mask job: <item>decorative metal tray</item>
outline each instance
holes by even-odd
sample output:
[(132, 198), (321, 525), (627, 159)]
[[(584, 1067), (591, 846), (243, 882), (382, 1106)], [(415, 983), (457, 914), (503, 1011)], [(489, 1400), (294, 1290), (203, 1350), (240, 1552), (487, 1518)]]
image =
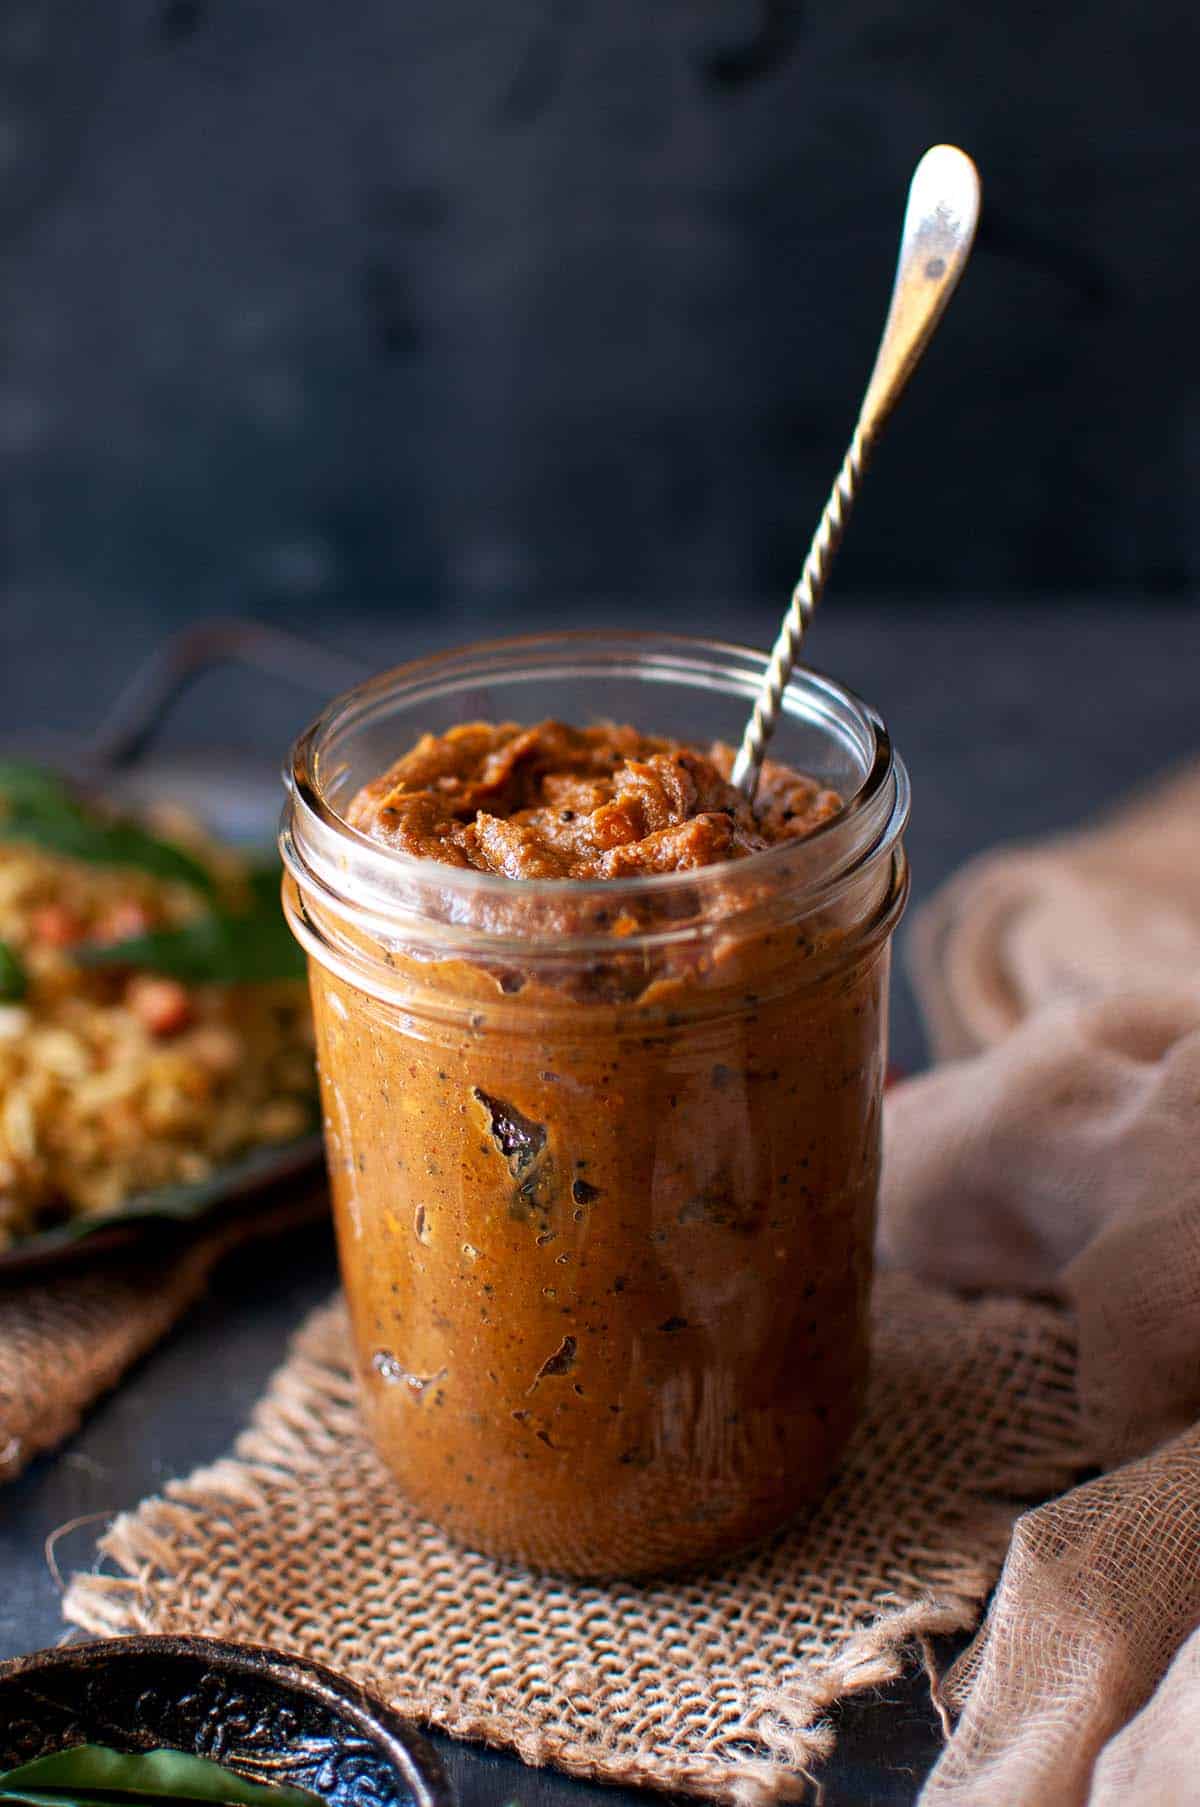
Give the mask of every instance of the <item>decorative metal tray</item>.
[(50, 1649), (0, 1665), (0, 1771), (79, 1744), (99, 1744), (130, 1753), (166, 1747), (210, 1758), (257, 1782), (288, 1782), (315, 1792), (332, 1807), (453, 1807), (453, 1794), (439, 1758), (422, 1736), (363, 1690), (324, 1667), (267, 1648), (199, 1638), (138, 1636)]

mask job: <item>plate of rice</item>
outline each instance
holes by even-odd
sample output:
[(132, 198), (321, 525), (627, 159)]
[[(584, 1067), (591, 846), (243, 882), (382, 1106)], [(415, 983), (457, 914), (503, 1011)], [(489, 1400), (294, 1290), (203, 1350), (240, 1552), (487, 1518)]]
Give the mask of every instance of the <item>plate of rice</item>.
[(135, 815), (43, 766), (0, 758), (0, 1273), (132, 1234), (148, 1221), (183, 1220), (246, 1205), (270, 1185), (319, 1168), (320, 1148), (312, 1033), (302, 961), (281, 916), (278, 864), (220, 842), (170, 802), (141, 802)]

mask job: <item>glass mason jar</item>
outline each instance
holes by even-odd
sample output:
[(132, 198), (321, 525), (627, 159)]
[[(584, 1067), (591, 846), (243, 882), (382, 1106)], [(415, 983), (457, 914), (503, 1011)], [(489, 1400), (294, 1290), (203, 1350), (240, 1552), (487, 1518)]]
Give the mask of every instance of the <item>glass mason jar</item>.
[(864, 1387), (885, 1048), (889, 941), (906, 899), (907, 777), (878, 714), (833, 682), (804, 670), (789, 685), (771, 756), (839, 791), (847, 806), (809, 838), (723, 865), (616, 881), (520, 881), (401, 855), (347, 826), (348, 802), (420, 736), (470, 719), (613, 721), (694, 742), (737, 741), (766, 662), (751, 650), (666, 635), (566, 634), (476, 646), (385, 673), (335, 701), (295, 745), (282, 833), (287, 916), (309, 959), (337, 1235), (366, 1425), (414, 1508), (475, 1549), (566, 1573), (630, 1576), (715, 1557), (769, 1532), (822, 1490), (852, 1430)]

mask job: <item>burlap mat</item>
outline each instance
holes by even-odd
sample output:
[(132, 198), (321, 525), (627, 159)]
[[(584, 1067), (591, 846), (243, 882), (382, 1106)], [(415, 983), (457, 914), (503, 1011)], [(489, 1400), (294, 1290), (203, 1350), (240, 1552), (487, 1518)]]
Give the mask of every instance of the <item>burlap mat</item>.
[(54, 1280), (18, 1279), (0, 1288), (0, 1482), (12, 1479), (34, 1456), (59, 1444), (77, 1428), (87, 1408), (168, 1330), (203, 1291), (211, 1271), (230, 1244), (227, 1231), (149, 1258), (98, 1262), (94, 1268), (73, 1268)]
[(214, 1270), (225, 1254), (248, 1242), (296, 1228), (326, 1209), (323, 1183), (312, 1181), (265, 1193), (260, 1201), (196, 1234), (156, 1232), (127, 1252), (111, 1251), (89, 1257), (85, 1250), (59, 1273), (16, 1275), (0, 1285), (0, 1484), (13, 1478), (37, 1455), (57, 1446), (77, 1429), (89, 1408), (165, 1335), (203, 1293)]
[(875, 1368), (866, 1417), (834, 1489), (818, 1510), (764, 1548), (712, 1571), (654, 1585), (582, 1585), (537, 1578), (458, 1548), (406, 1509), (362, 1436), (345, 1359), (348, 1332), (339, 1305), (313, 1315), (231, 1457), (168, 1487), (166, 1495), (117, 1520), (100, 1544), (116, 1573), (75, 1577), (64, 1605), (68, 1619), (95, 1634), (186, 1630), (268, 1642), (320, 1659), (349, 1674), (410, 1715), (456, 1734), (511, 1746), (524, 1758), (600, 1779), (751, 1802), (803, 1793), (803, 1771), (829, 1751), (833, 1733), (822, 1717), (837, 1698), (895, 1676), (926, 1635), (971, 1626), (995, 1578), (1018, 1503), (1064, 1485), (1083, 1462), (1074, 1400), (1072, 1347), (1063, 1316), (1051, 1307), (1007, 1301), (963, 1302), (897, 1275), (877, 1286)]

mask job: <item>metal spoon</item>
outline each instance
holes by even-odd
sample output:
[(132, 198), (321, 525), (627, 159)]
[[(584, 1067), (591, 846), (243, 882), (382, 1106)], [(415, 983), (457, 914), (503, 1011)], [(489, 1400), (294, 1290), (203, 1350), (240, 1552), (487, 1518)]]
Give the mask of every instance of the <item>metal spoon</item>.
[(882, 429), (923, 354), (966, 265), (976, 229), (980, 200), (979, 177), (971, 158), (954, 146), (940, 145), (929, 149), (918, 163), (911, 182), (892, 297), (876, 359), (848, 451), (821, 516), (801, 576), (793, 595), (731, 774), (732, 783), (753, 801), (767, 743), (776, 727), (783, 694), (843, 535), (869, 456)]

